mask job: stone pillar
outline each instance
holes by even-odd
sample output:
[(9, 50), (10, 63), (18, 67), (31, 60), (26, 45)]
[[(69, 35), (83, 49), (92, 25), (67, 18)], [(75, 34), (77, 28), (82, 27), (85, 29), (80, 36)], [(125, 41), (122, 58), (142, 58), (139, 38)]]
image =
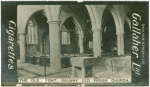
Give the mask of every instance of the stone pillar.
[(121, 33), (120, 36), (121, 41), (120, 39), (121, 42), (121, 55), (124, 55), (124, 33)]
[(25, 33), (19, 33), (19, 35), (20, 39), (19, 37), (20, 43), (20, 60), (17, 62), (21, 63), (25, 63), (26, 55), (26, 48), (25, 43), (26, 45)]
[(60, 25), (60, 21), (48, 21), (49, 27), (49, 37), (50, 41), (49, 39), (50, 43), (50, 66), (52, 69), (56, 69), (56, 70), (61, 68), (61, 55), (60, 40), (60, 32), (59, 25), (60, 27), (59, 23)]
[(121, 55), (121, 34), (119, 33), (117, 33), (117, 49), (118, 55)]
[(101, 57), (101, 37), (100, 39), (101, 34), (102, 30), (101, 32), (102, 29), (101, 28), (99, 29), (92, 29), (93, 33), (93, 47), (94, 57), (99, 57), (97, 56)]
[(79, 39), (80, 47), (80, 54), (83, 54), (84, 53), (83, 40), (83, 39), (80, 35)]

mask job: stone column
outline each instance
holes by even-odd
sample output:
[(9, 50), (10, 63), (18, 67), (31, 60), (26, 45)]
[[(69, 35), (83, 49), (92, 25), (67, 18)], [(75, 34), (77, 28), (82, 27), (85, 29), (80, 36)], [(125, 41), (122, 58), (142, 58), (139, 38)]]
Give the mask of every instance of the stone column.
[(83, 39), (80, 35), (79, 39), (80, 47), (80, 54), (83, 54), (84, 53), (83, 40)]
[(117, 35), (117, 49), (118, 55), (121, 55), (121, 34), (120, 33), (116, 33)]
[(121, 42), (121, 55), (124, 55), (124, 33), (121, 33), (120, 36), (121, 41), (120, 39)]
[(19, 33), (19, 35), (20, 39), (19, 37), (20, 43), (20, 60), (17, 62), (21, 63), (25, 63), (26, 55), (26, 45), (25, 47), (26, 42), (25, 35), (26, 37), (25, 33)]
[(101, 57), (101, 40), (100, 35), (101, 37), (101, 30), (103, 29), (99, 28), (101, 29), (92, 29), (93, 33), (93, 47), (94, 57), (99, 57), (97, 56)]
[(56, 69), (56, 70), (61, 68), (61, 56), (60, 41), (60, 32), (59, 25), (60, 27), (59, 23), (60, 25), (60, 21), (48, 21), (49, 27), (49, 37), (50, 41), (49, 39), (50, 43), (50, 66), (52, 69)]

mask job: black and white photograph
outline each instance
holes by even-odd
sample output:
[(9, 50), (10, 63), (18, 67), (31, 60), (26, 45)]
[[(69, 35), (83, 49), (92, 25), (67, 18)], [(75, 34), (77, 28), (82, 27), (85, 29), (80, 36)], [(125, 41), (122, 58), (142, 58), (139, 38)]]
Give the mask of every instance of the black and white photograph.
[(48, 1), (17, 1), (2, 1), (1, 4), (1, 85), (4, 86), (103, 86), (118, 86), (149, 86), (149, 18), (149, 1), (141, 2), (136, 2), (132, 1), (124, 2), (106, 1), (80, 2), (76, 1), (72, 2), (62, 1), (58, 2)]

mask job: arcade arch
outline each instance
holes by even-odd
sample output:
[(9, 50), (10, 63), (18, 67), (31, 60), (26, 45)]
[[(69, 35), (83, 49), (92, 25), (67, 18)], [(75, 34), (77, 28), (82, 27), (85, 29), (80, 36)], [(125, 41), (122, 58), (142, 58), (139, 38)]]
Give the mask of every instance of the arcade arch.
[[(119, 8), (115, 6), (99, 5), (94, 5), (74, 6), (67, 6), (67, 10), (65, 10), (65, 14), (69, 15), (68, 16), (64, 16), (64, 20), (60, 19), (63, 17), (61, 16), (62, 8), (65, 6), (57, 5), (47, 5), (45, 6), (41, 6), (40, 8), (36, 8), (36, 6), (30, 7), (31, 9), (33, 8), (29, 14), (27, 14), (28, 16), (23, 15), (27, 19), (23, 20), (25, 18), (21, 18), (21, 15), (19, 15), (18, 20), (20, 21), (24, 21), (18, 23), (19, 27), (21, 27), (19, 32), (20, 34), (20, 44), (21, 50), (24, 50), (21, 54), (20, 56), (24, 56), (23, 58), (25, 58), (25, 40), (25, 35), (27, 32), (25, 27), (29, 21), (27, 21), (33, 18), (36, 22), (42, 25), (42, 23), (44, 23), (43, 26), (46, 27), (42, 34), (46, 36), (40, 36), (44, 38), (44, 37), (48, 37), (48, 39), (50, 43), (48, 43), (50, 47), (49, 46), (50, 51), (49, 52), (51, 59), (51, 66), (54, 68), (60, 68), (61, 48), (60, 40), (61, 41), (60, 35), (61, 29), (59, 28), (63, 28), (59, 25), (67, 24), (66, 21), (70, 21), (71, 24), (73, 24), (73, 26), (77, 26), (78, 35), (79, 36), (75, 39), (79, 41), (76, 42), (83, 42), (82, 38), (83, 39), (88, 37), (86, 36), (90, 36), (91, 39), (88, 41), (86, 42), (93, 41), (93, 49), (94, 57), (101, 57), (101, 52), (102, 38), (103, 38), (102, 35), (104, 32), (105, 27), (109, 19), (106, 19), (106, 21), (102, 19), (105, 14), (106, 9), (111, 14), (110, 18), (114, 19), (113, 25), (112, 25), (115, 29), (112, 30), (115, 32), (112, 32), (116, 39), (117, 43), (118, 53), (116, 54), (120, 55), (124, 55), (124, 32), (127, 32), (125, 31), (124, 30), (124, 20), (121, 14), (118, 9), (120, 9)], [(44, 22), (41, 22), (36, 19), (40, 19), (39, 18), (35, 18), (35, 15), (37, 15), (39, 14), (44, 17)], [(84, 45), (84, 43), (79, 43), (80, 48), (86, 48), (85, 47), (80, 45)], [(88, 25), (87, 21), (90, 21), (90, 27), (86, 27), (86, 25)], [(84, 50), (81, 51), (81, 49), (80, 50), (80, 53), (84, 53)], [(45, 32), (49, 32), (49, 34), (43, 34)], [(55, 9), (54, 11), (51, 9)], [(80, 11), (80, 12), (77, 11), (81, 10)], [(83, 13), (85, 12), (86, 14)], [(73, 17), (71, 18), (68, 17)], [(126, 21), (125, 24), (126, 26)]]
[[(76, 53), (78, 54), (82, 54), (84, 52), (83, 45), (83, 33), (81, 25), (79, 24), (77, 20), (73, 17), (71, 17), (67, 18), (62, 24), (61, 29), (61, 53), (65, 53), (72, 54), (70, 53), (74, 54)], [(66, 53), (65, 51), (66, 49)], [(67, 41), (69, 42), (66, 42)]]
[[(33, 56), (37, 56), (35, 57), (44, 55), (47, 56), (51, 55), (49, 54), (50, 52), (49, 53), (50, 48), (49, 39), (49, 27), (47, 23), (47, 18), (43, 13), (43, 11), (37, 11), (37, 12), (31, 15), (31, 18), (30, 16), (27, 22), (28, 23), (32, 20), (34, 20), (35, 25), (34, 23), (34, 25), (36, 29), (36, 30), (31, 31), (28, 26), (27, 24), (26, 29), (26, 43), (27, 49), (26, 49), (27, 51), (26, 56), (27, 54), (27, 58)], [(34, 43), (30, 43), (28, 42), (33, 40), (33, 35), (34, 37), (34, 39), (38, 42)], [(35, 36), (36, 34), (36, 38)], [(33, 53), (35, 54), (32, 54)]]
[(106, 55), (110, 54), (108, 55), (113, 54), (117, 54), (117, 39), (116, 32), (117, 32), (114, 18), (111, 12), (108, 7), (107, 7), (104, 12), (102, 20), (102, 30), (103, 28), (102, 33), (102, 42), (100, 43), (102, 43), (101, 47), (102, 45), (102, 50), (103, 54), (101, 55)]
[[(103, 16), (102, 23), (102, 30), (103, 28), (102, 36), (102, 48), (104, 49), (103, 52), (107, 47), (107, 51), (111, 52), (111, 55), (113, 51), (113, 54), (117, 54), (115, 53), (117, 50), (118, 55), (124, 55), (124, 51), (126, 51), (127, 53), (127, 48), (129, 53), (129, 48), (130, 48), (129, 44), (130, 40), (129, 37), (130, 39), (130, 27), (129, 22), (130, 24), (129, 18), (126, 17), (126, 20), (125, 20), (122, 18), (120, 13), (118, 9), (117, 11), (116, 8), (112, 6), (107, 6), (105, 9)], [(111, 26), (110, 29), (111, 27), (111, 32), (107, 34), (106, 31), (108, 30), (109, 32), (109, 29), (107, 29), (107, 26)], [(105, 39), (109, 39), (110, 40), (106, 40), (105, 42)], [(109, 45), (104, 47), (105, 44), (106, 46), (107, 44)], [(110, 35), (111, 33), (112, 35), (112, 36)], [(110, 43), (107, 42), (111, 41), (110, 42)], [(103, 43), (103, 42), (105, 43), (104, 45)], [(128, 41), (127, 39), (128, 37)]]

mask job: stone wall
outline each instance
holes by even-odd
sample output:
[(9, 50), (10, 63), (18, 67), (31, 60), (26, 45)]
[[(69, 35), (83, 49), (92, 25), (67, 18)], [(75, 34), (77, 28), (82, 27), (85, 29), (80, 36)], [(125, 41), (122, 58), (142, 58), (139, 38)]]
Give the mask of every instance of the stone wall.
[(98, 66), (93, 67), (93, 74), (95, 77), (102, 78), (112, 78), (110, 77), (117, 78), (131, 78), (131, 56), (120, 56), (116, 57), (110, 57), (102, 58), (100, 59), (98, 64), (96, 65)]

